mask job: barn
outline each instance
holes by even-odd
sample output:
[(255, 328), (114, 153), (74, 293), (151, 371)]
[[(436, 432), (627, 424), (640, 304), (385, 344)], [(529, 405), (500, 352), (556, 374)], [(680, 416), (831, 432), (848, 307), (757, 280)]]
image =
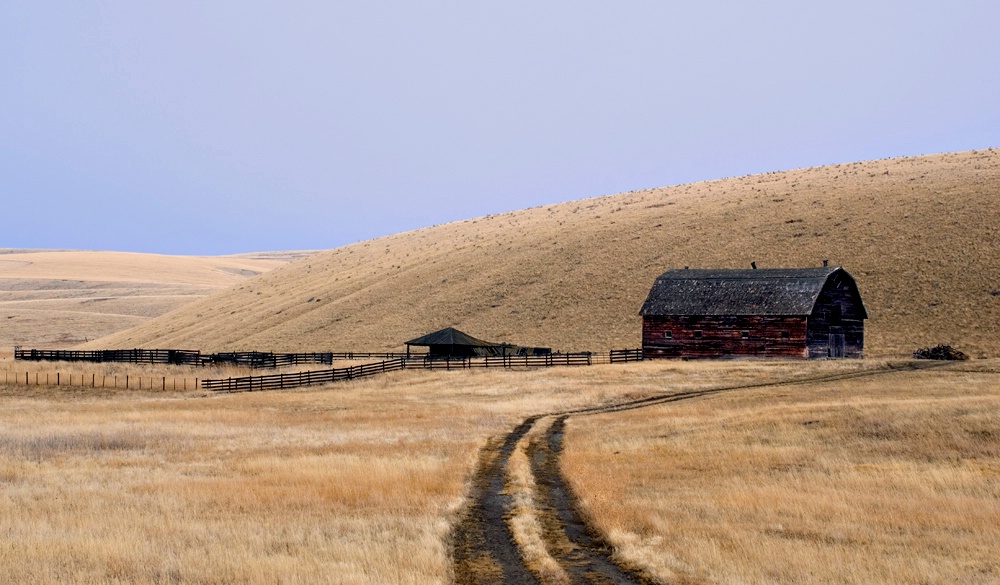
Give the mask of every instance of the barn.
[(854, 278), (841, 267), (829, 266), (815, 268), (744, 269), (673, 269), (657, 278), (640, 313), (643, 319), (642, 341), (644, 358), (803, 358), (863, 358), (865, 308)]

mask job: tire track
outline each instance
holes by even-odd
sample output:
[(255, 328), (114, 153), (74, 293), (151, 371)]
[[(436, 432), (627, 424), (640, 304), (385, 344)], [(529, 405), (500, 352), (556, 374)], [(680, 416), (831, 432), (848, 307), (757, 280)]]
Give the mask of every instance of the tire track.
[(533, 585), (541, 583), (526, 565), (506, 521), (512, 510), (512, 498), (505, 493), (505, 475), (510, 457), (517, 445), (539, 419), (550, 416), (557, 417), (543, 437), (530, 443), (528, 452), (537, 488), (537, 511), (541, 520), (546, 547), (575, 584), (647, 585), (655, 582), (640, 572), (617, 564), (612, 558), (612, 549), (598, 531), (588, 525), (581, 514), (575, 497), (559, 466), (559, 457), (562, 451), (565, 422), (568, 417), (619, 412), (734, 391), (835, 381), (919, 370), (948, 365), (940, 363), (908, 363), (901, 367), (890, 365), (868, 370), (677, 392), (612, 404), (538, 415), (527, 418), (500, 442), (495, 439), (483, 449), (472, 484), (468, 508), (454, 531), (453, 548), (455, 582), (462, 585), (489, 584)]
[(485, 447), (480, 455), (477, 471), (472, 482), (471, 503), (455, 530), (453, 554), (455, 583), (462, 585), (487, 584), (538, 585), (539, 581), (527, 567), (505, 520), (512, 507), (511, 498), (505, 492), (505, 477), (507, 464), (511, 454), (520, 440), (531, 428), (539, 417), (530, 417), (508, 434), (500, 445), (496, 440)]
[(528, 450), (538, 491), (537, 495), (538, 513), (542, 521), (545, 537), (550, 553), (569, 575), (572, 583), (627, 585), (646, 585), (654, 582), (641, 574), (622, 567), (612, 560), (612, 548), (599, 533), (593, 530), (580, 515), (577, 500), (559, 467), (558, 459), (562, 451), (566, 415), (555, 420), (541, 439), (533, 442)]

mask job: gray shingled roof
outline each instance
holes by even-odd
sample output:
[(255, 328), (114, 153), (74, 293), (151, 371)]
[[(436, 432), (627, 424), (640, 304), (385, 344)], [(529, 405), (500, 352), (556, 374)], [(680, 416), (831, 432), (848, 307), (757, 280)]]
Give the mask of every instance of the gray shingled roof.
[(441, 345), (468, 346), (477, 347), (491, 347), (499, 345), (474, 338), (454, 328), (450, 327), (428, 334), (406, 342), (406, 345), (422, 346)]
[(676, 269), (666, 272), (656, 280), (640, 313), (644, 315), (809, 315), (828, 278), (842, 267), (821, 267), (816, 268), (781, 269)]

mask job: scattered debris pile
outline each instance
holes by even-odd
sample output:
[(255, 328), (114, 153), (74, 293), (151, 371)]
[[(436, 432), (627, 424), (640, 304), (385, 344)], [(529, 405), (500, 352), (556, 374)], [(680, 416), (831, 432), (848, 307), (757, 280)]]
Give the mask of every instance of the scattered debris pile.
[(943, 344), (930, 348), (925, 348), (919, 349), (913, 353), (913, 357), (917, 359), (952, 360), (965, 360), (969, 359), (966, 354), (948, 345)]

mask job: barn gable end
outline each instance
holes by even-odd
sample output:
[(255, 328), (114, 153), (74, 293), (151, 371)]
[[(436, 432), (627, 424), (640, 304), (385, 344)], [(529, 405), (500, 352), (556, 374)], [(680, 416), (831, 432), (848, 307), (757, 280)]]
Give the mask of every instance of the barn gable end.
[(779, 358), (862, 357), (866, 312), (854, 279), (840, 267), (792, 269), (714, 270), (670, 270), (656, 280), (641, 311), (643, 319), (643, 351), (646, 358), (707, 358), (712, 359), (750, 357)]

